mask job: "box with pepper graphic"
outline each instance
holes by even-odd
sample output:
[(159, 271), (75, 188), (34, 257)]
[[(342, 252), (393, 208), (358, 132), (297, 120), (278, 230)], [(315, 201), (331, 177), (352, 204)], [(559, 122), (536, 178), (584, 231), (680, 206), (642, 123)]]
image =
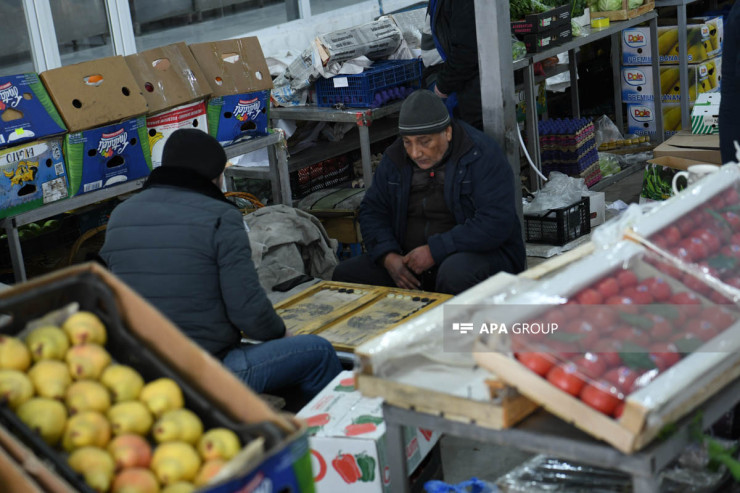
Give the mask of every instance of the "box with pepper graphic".
[[(385, 426), (382, 414), (382, 399), (364, 397), (356, 390), (354, 376), (350, 370), (339, 375), (303, 409), (296, 415), (308, 422), (314, 479), (317, 493), (327, 493), (341, 491), (349, 486), (353, 492), (381, 492), (392, 491), (385, 449)], [(404, 431), (408, 469), (412, 473), (440, 438), (440, 433), (407, 427)]]

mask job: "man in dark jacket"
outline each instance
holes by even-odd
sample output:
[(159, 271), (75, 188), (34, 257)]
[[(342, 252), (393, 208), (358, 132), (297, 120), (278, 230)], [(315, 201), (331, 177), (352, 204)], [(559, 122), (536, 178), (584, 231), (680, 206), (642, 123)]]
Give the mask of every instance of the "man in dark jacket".
[(477, 36), (475, 18), (474, 0), (430, 0), (428, 10), (432, 35), (436, 47), (443, 61), (436, 73), (435, 93), (443, 99), (456, 93), (458, 110), (460, 119), (482, 131), (481, 92), (479, 70)]
[[(306, 402), (323, 388), (341, 369), (336, 353), (326, 340), (315, 336), (286, 337), (285, 325), (276, 313), (261, 286), (253, 263), (246, 229), (239, 209), (226, 199), (218, 186), (226, 163), (226, 154), (217, 141), (201, 130), (183, 129), (172, 134), (165, 145), (161, 167), (154, 169), (141, 192), (119, 205), (111, 215), (101, 256), (110, 270), (161, 311), (191, 339), (220, 360), (254, 391), (281, 394), (297, 406)], [(262, 343), (242, 344), (242, 336)]]
[(367, 253), (339, 264), (334, 273), (334, 280), (457, 294), (501, 271), (519, 273), (525, 268), (525, 251), (515, 206), (514, 177), (510, 167), (495, 141), (465, 123), (452, 121), (442, 101), (430, 91), (420, 90), (411, 94), (402, 105), (399, 117), (399, 139), (387, 149), (360, 207), (359, 221)]
[(722, 163), (739, 161), (736, 157), (735, 141), (740, 145), (740, 2), (735, 2), (728, 14), (724, 29), (725, 36), (723, 44), (723, 58), (720, 107), (719, 112), (719, 135)]

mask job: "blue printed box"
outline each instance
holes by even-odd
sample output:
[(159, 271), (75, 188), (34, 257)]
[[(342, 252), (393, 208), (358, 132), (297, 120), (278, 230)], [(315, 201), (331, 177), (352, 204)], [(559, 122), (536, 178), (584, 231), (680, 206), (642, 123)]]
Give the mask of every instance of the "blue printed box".
[(227, 96), (214, 97), (208, 101), (207, 113), (209, 133), (219, 141), (224, 147), (245, 139), (266, 135), (269, 121), (269, 111), (270, 89), (256, 92)]
[(67, 181), (63, 156), (61, 139), (57, 138), (29, 143), (0, 150), (0, 219), (34, 209), (40, 206), (68, 197)]
[(78, 195), (146, 176), (151, 172), (151, 155), (145, 117), (141, 116), (118, 123), (69, 134), (65, 137), (64, 146), (69, 182), (70, 196)]
[(25, 73), (23, 74), (0, 77), (0, 148), (23, 143), (65, 133), (66, 128), (52, 101), (36, 73)]

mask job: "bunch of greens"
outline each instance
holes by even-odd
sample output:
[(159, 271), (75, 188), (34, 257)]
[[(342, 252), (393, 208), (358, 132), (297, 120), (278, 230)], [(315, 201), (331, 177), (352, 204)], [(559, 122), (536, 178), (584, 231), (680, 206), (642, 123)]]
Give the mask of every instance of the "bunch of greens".
[(510, 0), (510, 16), (511, 20), (523, 19), (527, 14), (534, 13), (541, 13), (546, 11), (553, 7), (568, 4), (570, 0)]

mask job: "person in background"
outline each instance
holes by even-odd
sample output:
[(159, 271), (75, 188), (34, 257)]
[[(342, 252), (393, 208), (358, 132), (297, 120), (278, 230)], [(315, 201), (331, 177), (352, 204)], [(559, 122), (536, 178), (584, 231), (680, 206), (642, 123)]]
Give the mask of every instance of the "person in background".
[(459, 118), (479, 130), (483, 130), (481, 103), (481, 91), (479, 70), (477, 38), (475, 18), (474, 0), (430, 0), (428, 8), (432, 38), (443, 63), (433, 67), (436, 76), (435, 80), (434, 91), (441, 98), (457, 99), (457, 114)]
[[(227, 159), (222, 146), (205, 132), (193, 129), (180, 129), (173, 133), (165, 144), (161, 167), (153, 170), (142, 191), (119, 205), (112, 212), (100, 256), (108, 268), (174, 322), (188, 337), (217, 358), (254, 391), (283, 395), (291, 410), (297, 410), (328, 384), (342, 369), (333, 347), (325, 339), (311, 335), (290, 337), (259, 282), (251, 256), (251, 248), (242, 215), (238, 208), (225, 198), (220, 188)], [(253, 342), (243, 344), (243, 337)]]
[(732, 7), (726, 19), (724, 30), (723, 53), (720, 110), (719, 115), (719, 130), (721, 157), (723, 163), (740, 161), (736, 156), (740, 151), (736, 150), (734, 142), (737, 141), (740, 146), (740, 2), (735, 2)]
[(515, 203), (515, 183), (512, 169), (495, 141), (466, 123), (452, 120), (442, 100), (429, 90), (418, 90), (407, 97), (401, 107), (399, 117), (399, 137), (386, 151), (360, 207), (359, 221), (367, 253), (342, 262), (335, 268), (333, 280), (457, 294), (501, 271), (517, 274), (525, 268), (525, 250)]

